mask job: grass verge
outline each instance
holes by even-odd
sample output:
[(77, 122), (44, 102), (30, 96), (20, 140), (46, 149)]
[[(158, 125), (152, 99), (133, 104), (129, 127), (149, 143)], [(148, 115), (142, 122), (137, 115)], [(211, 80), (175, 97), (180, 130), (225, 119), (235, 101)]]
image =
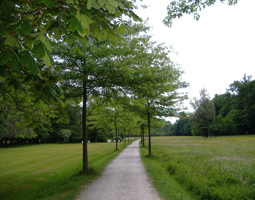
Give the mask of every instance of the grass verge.
[(151, 179), (154, 186), (157, 190), (162, 198), (169, 200), (192, 200), (199, 199), (189, 192), (185, 190), (185, 188), (181, 185), (171, 176), (169, 174), (162, 165), (162, 163), (158, 161), (156, 157), (154, 156), (148, 156), (148, 149), (144, 147), (141, 147), (140, 150), (143, 163), (150, 178)]
[[(141, 147), (142, 157), (146, 168), (149, 174), (152, 178), (155, 186), (165, 199), (177, 199), (179, 198), (173, 198), (168, 190), (172, 190), (172, 185), (176, 185), (193, 194), (193, 198), (204, 199), (230, 200), (235, 199), (237, 200), (242, 199), (250, 200), (255, 199), (255, 136), (231, 136), (227, 137), (214, 137), (206, 139), (199, 137), (152, 137), (152, 151), (153, 157), (145, 157), (147, 154), (147, 149)], [(188, 199), (187, 196), (179, 199)]]
[(68, 200), (75, 199), (82, 189), (82, 187), (97, 178), (104, 169), (125, 147), (124, 143), (122, 141), (118, 146), (120, 151), (115, 151), (115, 143), (91, 143), (88, 145), (89, 165), (91, 172), (86, 174), (81, 173), (82, 169), (82, 144), (45, 144), (37, 145), (15, 146), (7, 148), (0, 148), (0, 200), (14, 200), (55, 199)]

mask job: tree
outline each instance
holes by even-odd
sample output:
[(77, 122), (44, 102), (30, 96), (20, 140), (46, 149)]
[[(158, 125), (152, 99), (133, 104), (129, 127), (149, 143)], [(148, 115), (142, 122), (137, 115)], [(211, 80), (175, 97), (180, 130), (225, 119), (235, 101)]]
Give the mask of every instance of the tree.
[(166, 47), (160, 45), (154, 46), (148, 41), (144, 45), (148, 48), (144, 48), (144, 60), (139, 60), (140, 62), (137, 68), (138, 77), (133, 77), (140, 81), (140, 84), (134, 85), (133, 84), (130, 90), (130, 93), (133, 99), (131, 106), (136, 107), (139, 112), (147, 116), (148, 127), (149, 143), (149, 155), (151, 155), (151, 118), (154, 116), (162, 117), (163, 116), (172, 116), (177, 115), (177, 113), (180, 109), (177, 104), (188, 97), (184, 94), (180, 93), (177, 91), (179, 88), (183, 88), (188, 87), (186, 83), (181, 81), (180, 79), (182, 72), (177, 68), (175, 66), (168, 56), (169, 52)]
[[(83, 103), (83, 146), (83, 169), (88, 170), (87, 138), (87, 122), (86, 118), (87, 112), (87, 100), (91, 95), (108, 96), (112, 93), (116, 93), (118, 89), (117, 85), (122, 84), (118, 77), (123, 75), (120, 67), (120, 70), (116, 69), (116, 63), (112, 57), (112, 49), (108, 49), (110, 44), (106, 41), (102, 42), (92, 39), (90, 39), (87, 43), (83, 45), (78, 43), (71, 46), (66, 45), (68, 44), (62, 43), (57, 45), (55, 55), (57, 62), (54, 70), (58, 73), (61, 78), (61, 85), (65, 92), (65, 96), (69, 98), (75, 98), (79, 100), (82, 99)], [(84, 48), (82, 52), (74, 50), (77, 46), (80, 48)], [(73, 51), (70, 51), (70, 47), (73, 49)]]
[(126, 114), (120, 104), (113, 100), (108, 102), (97, 99), (97, 101), (91, 102), (92, 110), (92, 114), (89, 118), (90, 122), (88, 123), (93, 126), (90, 128), (102, 129), (106, 129), (106, 127), (109, 131), (110, 129), (114, 129), (115, 135), (113, 138), (116, 142), (116, 152), (118, 149), (118, 136), (119, 128), (123, 122), (123, 118), (125, 118)]
[(206, 89), (201, 89), (200, 94), (200, 99), (197, 100), (195, 97), (193, 102), (191, 101), (190, 103), (193, 107), (195, 111), (194, 115), (192, 115), (190, 119), (194, 124), (194, 128), (198, 133), (204, 137), (208, 137), (210, 131), (214, 128), (215, 118), (215, 108), (213, 102), (214, 101), (210, 101), (209, 96)]
[(241, 134), (254, 133), (255, 129), (253, 124), (254, 120), (254, 99), (255, 95), (254, 80), (252, 81), (251, 79), (252, 77), (245, 74), (242, 80), (238, 81), (233, 81), (235, 82), (230, 85), (229, 93), (230, 91), (232, 95), (233, 96), (231, 104), (231, 109), (227, 116), (228, 117), (233, 120), (236, 128), (235, 133), (236, 134)]
[[(183, 16), (183, 14), (192, 14), (194, 15), (194, 19), (199, 20), (200, 16), (199, 13), (202, 9), (212, 5), (217, 1), (215, 0), (188, 0), (190, 1), (184, 0), (172, 0), (168, 6), (167, 7), (167, 15), (164, 19), (163, 21), (166, 26), (171, 26), (172, 24), (172, 20), (176, 18), (179, 18)], [(219, 0), (222, 2), (228, 2), (229, 5), (234, 5), (239, 1), (237, 0)]]

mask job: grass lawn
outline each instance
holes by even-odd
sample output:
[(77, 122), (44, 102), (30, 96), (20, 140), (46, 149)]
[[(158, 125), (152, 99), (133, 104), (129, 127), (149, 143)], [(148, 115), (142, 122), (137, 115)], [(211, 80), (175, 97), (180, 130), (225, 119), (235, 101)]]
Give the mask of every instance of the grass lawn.
[(152, 137), (152, 151), (153, 157), (148, 157), (148, 148), (141, 148), (141, 155), (147, 171), (152, 180), (154, 185), (160, 193), (166, 199), (185, 199), (235, 200), (250, 200), (255, 199), (255, 136), (230, 136), (226, 137), (215, 137), (204, 139), (201, 137)]
[(24, 199), (28, 200), (43, 199), (57, 199), (66, 200), (74, 199), (81, 190), (83, 186), (89, 183), (99, 176), (104, 169), (110, 162), (114, 158), (125, 148), (124, 144), (122, 141), (119, 145), (119, 151), (115, 151), (115, 143), (92, 143), (88, 144), (89, 163), (89, 167), (93, 169), (89, 174), (85, 174), (81, 173), (82, 167), (82, 144), (48, 144), (32, 145), (16, 146), (4, 148), (0, 148), (0, 199), (3, 200), (15, 200)]

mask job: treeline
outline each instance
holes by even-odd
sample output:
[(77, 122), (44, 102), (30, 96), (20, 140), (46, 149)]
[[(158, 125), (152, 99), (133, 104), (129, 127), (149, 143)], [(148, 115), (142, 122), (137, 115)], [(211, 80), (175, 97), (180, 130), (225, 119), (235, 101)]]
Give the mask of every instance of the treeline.
[[(49, 37), (47, 41), (51, 42), (51, 55), (53, 59), (51, 67), (46, 66), (42, 58), (37, 61), (32, 59), (41, 70), (36, 74), (32, 74), (27, 70), (26, 66), (20, 65), (20, 73), (13, 66), (13, 58), (9, 57), (2, 64), (3, 57), (0, 58), (1, 67), (0, 72), (0, 80), (2, 84), (0, 90), (0, 145), (77, 142), (86, 141), (96, 142), (119, 139), (136, 135), (150, 134), (150, 128), (155, 129), (165, 126), (163, 122), (156, 116), (173, 116), (178, 114), (174, 104), (187, 98), (186, 94), (180, 93), (177, 89), (188, 87), (187, 83), (179, 80), (183, 72), (170, 59), (171, 50), (166, 46), (153, 42), (146, 32), (149, 28), (144, 23), (134, 23), (130, 21), (126, 23), (129, 28), (123, 33), (120, 27), (113, 29), (118, 36), (114, 41), (106, 38), (97, 39), (91, 35), (83, 39), (75, 35), (67, 41), (56, 42), (53, 36)], [(38, 41), (34, 45), (33, 56), (40, 56), (40, 47), (44, 48), (44, 44)], [(24, 62), (26, 57), (22, 57), (18, 50), (14, 49)]]
[[(201, 99), (199, 101), (194, 113), (189, 114), (188, 116), (180, 119), (174, 124), (169, 128), (168, 132), (165, 132), (165, 135), (183, 136), (200, 135), (207, 137), (208, 136), (238, 135), (255, 134), (255, 80), (251, 80), (251, 76), (244, 75), (243, 79), (238, 81), (234, 81), (226, 91), (226, 93), (222, 94), (216, 94), (212, 100), (209, 100), (209, 96), (206, 94), (206, 90), (202, 89), (202, 96), (200, 92)], [(211, 115), (214, 116), (209, 119), (205, 118)], [(193, 104), (197, 102), (193, 102)]]

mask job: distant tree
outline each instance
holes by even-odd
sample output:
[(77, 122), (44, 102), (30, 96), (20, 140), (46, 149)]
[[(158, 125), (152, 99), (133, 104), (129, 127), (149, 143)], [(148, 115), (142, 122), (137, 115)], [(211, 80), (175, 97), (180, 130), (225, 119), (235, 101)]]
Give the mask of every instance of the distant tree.
[(155, 129), (156, 128), (155, 126), (153, 131), (152, 130), (152, 135), (155, 136), (166, 136), (168, 134), (169, 130), (170, 129), (172, 125), (171, 122), (167, 121), (167, 122), (163, 119), (159, 119), (161, 120), (157, 123), (160, 128)]
[(175, 136), (189, 136), (193, 135), (191, 133), (191, 123), (189, 117), (185, 117), (181, 118), (174, 123), (171, 127), (168, 132), (168, 135)]
[(232, 105), (233, 95), (232, 96), (230, 92), (229, 92), (224, 93), (226, 94), (219, 94), (221, 95), (215, 94), (215, 96), (212, 101), (213, 101), (215, 108), (215, 116), (221, 115), (223, 117), (227, 116), (227, 115), (230, 111), (232, 109)]
[[(116, 140), (116, 150), (118, 150), (118, 141), (117, 143), (118, 134), (120, 131), (120, 129), (123, 129), (123, 124), (127, 125), (126, 126), (126, 129), (129, 129), (126, 121), (127, 118), (128, 120), (128, 113), (124, 110), (123, 109), (119, 103), (119, 102), (113, 100), (108, 102), (102, 99), (101, 100), (97, 99), (97, 101), (95, 101), (91, 102), (92, 112), (91, 116), (88, 117), (91, 128), (102, 129), (109, 127), (108, 130), (114, 130), (115, 135), (114, 135), (113, 139)], [(129, 122), (131, 122), (131, 119), (129, 119)], [(134, 119), (134, 117), (131, 118)]]
[(227, 117), (233, 120), (234, 123), (236, 128), (235, 130), (235, 134), (241, 134), (254, 133), (255, 129), (254, 128), (254, 114), (255, 108), (254, 110), (255, 105), (254, 101), (255, 93), (255, 81), (250, 80), (252, 77), (245, 74), (242, 80), (236, 81), (230, 85), (229, 93), (230, 91), (233, 97), (233, 98), (231, 106), (231, 110), (228, 114)]
[(231, 121), (231, 119), (227, 117), (223, 117), (220, 115), (219, 115), (215, 117), (215, 125), (214, 134), (215, 136), (222, 135), (231, 135), (233, 134), (235, 129), (235, 125), (233, 121), (232, 119)]
[(50, 133), (49, 137), (47, 138), (47, 142), (53, 143), (58, 142), (62, 142), (63, 140), (62, 133), (61, 135), (61, 130), (69, 130), (71, 134), (68, 138), (66, 136), (65, 141), (66, 142), (81, 142), (82, 140), (82, 107), (81, 107), (73, 102), (74, 101), (70, 101), (65, 103), (66, 105), (65, 107), (61, 107), (56, 111), (58, 112), (58, 116), (52, 119), (51, 120), (52, 127)]
[(193, 107), (195, 111), (194, 116), (193, 114), (190, 118), (193, 123), (194, 130), (199, 134), (203, 136), (204, 137), (208, 137), (210, 131), (214, 128), (215, 118), (215, 108), (213, 102), (214, 101), (210, 101), (209, 96), (206, 89), (201, 89), (200, 94), (200, 99), (198, 99), (194, 98), (193, 102), (191, 101), (190, 103)]

